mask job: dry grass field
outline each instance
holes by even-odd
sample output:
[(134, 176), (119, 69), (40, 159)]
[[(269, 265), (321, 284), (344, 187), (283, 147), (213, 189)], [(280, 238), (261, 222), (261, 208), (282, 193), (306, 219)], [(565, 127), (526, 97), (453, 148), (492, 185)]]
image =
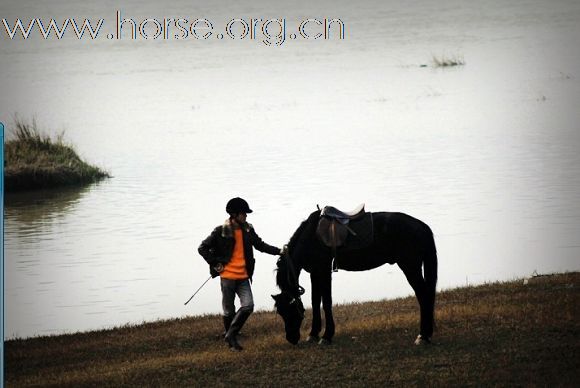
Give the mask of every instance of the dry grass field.
[[(580, 273), (567, 273), (449, 290), (438, 293), (436, 311), (437, 327), (432, 346), (414, 346), (413, 341), (418, 331), (418, 307), (414, 297), (334, 307), (338, 332), (331, 346), (302, 344), (293, 347), (284, 340), (282, 320), (272, 312), (254, 313), (245, 326), (240, 340), (246, 349), (239, 353), (230, 352), (218, 336), (221, 330), (221, 316), (207, 316), (156, 322), (104, 331), (58, 336), (11, 340), (6, 343), (6, 385), (10, 387), (45, 386), (359, 386), (577, 386), (580, 381)], [(306, 337), (310, 316), (309, 311), (302, 333)]]

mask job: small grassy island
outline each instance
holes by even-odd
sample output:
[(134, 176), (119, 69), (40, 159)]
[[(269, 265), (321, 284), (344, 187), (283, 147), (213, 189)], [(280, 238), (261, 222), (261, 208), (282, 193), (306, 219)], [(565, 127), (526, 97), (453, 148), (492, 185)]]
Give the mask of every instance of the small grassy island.
[(54, 141), (50, 136), (41, 134), (34, 120), (31, 125), (16, 118), (15, 123), (15, 130), (11, 131), (15, 137), (4, 144), (5, 160), (4, 170), (5, 178), (5, 191), (9, 192), (27, 190), (45, 189), (63, 186), (78, 185), (93, 183), (111, 176), (106, 172), (97, 167), (89, 165), (78, 156), (73, 147), (64, 143), (62, 133)]
[(433, 66), (436, 67), (448, 67), (461, 66), (465, 65), (465, 61), (463, 57), (459, 56), (448, 57), (444, 55), (440, 56), (437, 56), (433, 55), (432, 60)]

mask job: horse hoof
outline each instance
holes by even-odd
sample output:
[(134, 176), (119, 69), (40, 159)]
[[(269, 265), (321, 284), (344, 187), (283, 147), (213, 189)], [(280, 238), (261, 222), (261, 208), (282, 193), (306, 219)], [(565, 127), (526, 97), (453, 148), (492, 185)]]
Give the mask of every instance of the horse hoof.
[(318, 345), (327, 345), (325, 346), (331, 345), (331, 340), (330, 340), (323, 338), (318, 342)]
[(423, 345), (427, 345), (431, 344), (431, 340), (429, 338), (418, 335), (415, 341), (414, 342), (415, 345), (419, 346)]
[(308, 336), (306, 340), (307, 343), (318, 343), (320, 339), (318, 338), (320, 337), (314, 336)]

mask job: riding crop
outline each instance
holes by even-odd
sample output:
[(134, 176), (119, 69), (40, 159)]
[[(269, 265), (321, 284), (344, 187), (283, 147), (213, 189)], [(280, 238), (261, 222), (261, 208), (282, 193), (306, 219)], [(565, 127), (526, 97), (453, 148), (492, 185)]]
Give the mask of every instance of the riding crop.
[(184, 304), (185, 305), (187, 305), (195, 296), (205, 285), (208, 281), (212, 279), (212, 278), (211, 274), (210, 277), (206, 280), (205, 281), (195, 292)]

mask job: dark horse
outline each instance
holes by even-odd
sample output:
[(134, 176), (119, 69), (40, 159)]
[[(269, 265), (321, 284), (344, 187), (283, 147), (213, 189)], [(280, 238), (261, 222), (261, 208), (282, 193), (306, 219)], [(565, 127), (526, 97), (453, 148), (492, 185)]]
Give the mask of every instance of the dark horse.
[[(362, 271), (376, 268), (386, 263), (398, 265), (404, 273), (416, 296), (420, 307), (420, 333), (415, 342), (416, 344), (429, 343), (433, 333), (435, 294), (437, 278), (437, 257), (433, 234), (429, 226), (421, 221), (403, 213), (378, 212), (371, 214), (373, 226), (372, 231), (372, 243), (365, 247), (353, 250), (339, 248), (335, 251), (338, 268), (349, 271)], [(277, 311), (284, 320), (287, 341), (296, 345), (300, 338), (300, 329), (304, 316), (304, 308), (300, 297), (305, 291), (297, 282), (302, 269), (310, 273), (312, 289), (312, 325), (307, 342), (330, 343), (335, 331), (332, 309), (331, 285), (333, 264), (333, 250), (322, 243), (315, 233), (322, 213), (318, 210), (309, 215), (307, 219), (303, 221), (289, 241), (287, 251), (278, 259), (276, 281), (281, 293), (273, 296)], [(320, 341), (318, 336), (321, 330), (321, 301), (325, 315), (325, 332)]]

